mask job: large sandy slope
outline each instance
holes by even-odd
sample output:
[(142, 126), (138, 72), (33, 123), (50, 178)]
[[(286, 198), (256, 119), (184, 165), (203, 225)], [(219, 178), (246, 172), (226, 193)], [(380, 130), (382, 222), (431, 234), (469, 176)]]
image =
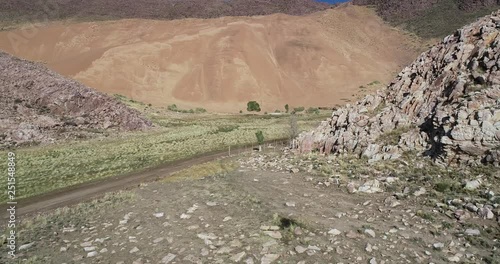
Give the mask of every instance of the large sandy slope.
[(358, 87), (376, 80), (386, 82), (404, 65), (410, 62), (417, 54), (406, 45), (411, 41), (405, 35), (389, 27), (370, 10), (363, 7), (347, 6), (302, 17), (290, 16), (282, 14), (256, 17), (226, 17), (206, 20), (200, 19), (188, 19), (171, 21), (129, 20), (72, 24), (60, 23), (39, 27), (29, 35), (22, 31), (0, 32), (0, 48), (19, 57), (46, 63), (51, 68), (98, 90), (112, 94), (122, 94), (137, 100), (160, 106), (176, 103), (184, 107), (200, 106), (215, 111), (237, 111), (244, 108), (249, 100), (258, 100), (266, 111), (283, 108), (286, 103), (296, 106), (333, 106), (341, 103), (358, 91)]

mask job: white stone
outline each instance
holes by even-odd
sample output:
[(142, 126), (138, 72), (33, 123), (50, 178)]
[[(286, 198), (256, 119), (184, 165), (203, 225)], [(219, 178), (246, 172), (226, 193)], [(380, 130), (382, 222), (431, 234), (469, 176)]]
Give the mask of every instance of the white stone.
[(154, 215), (156, 218), (160, 218), (164, 216), (164, 213), (162, 212), (158, 212), (160, 213), (154, 213)]
[(167, 254), (167, 256), (163, 257), (161, 261), (161, 263), (167, 264), (174, 260), (177, 256), (174, 254), (171, 253)]
[(242, 252), (238, 253), (234, 255), (230, 258), (232, 261), (237, 263), (241, 262), (244, 257), (246, 256), (246, 252)]
[(280, 239), (282, 238), (282, 234), (278, 231), (264, 231), (264, 235), (265, 234), (275, 239)]
[(329, 234), (333, 236), (336, 236), (341, 234), (342, 232), (337, 229), (330, 229), (332, 230), (328, 231), (328, 235)]
[(467, 229), (465, 232), (465, 234), (471, 236), (475, 236), (480, 235), (480, 231), (477, 229)]
[(268, 254), (264, 255), (261, 259), (261, 264), (270, 264), (277, 260), (280, 256), (277, 254)]
[(32, 243), (25, 244), (20, 246), (19, 248), (20, 252), (22, 250), (26, 250), (30, 248), (34, 245), (34, 242), (30, 242)]
[(136, 247), (135, 247), (128, 252), (132, 254), (141, 251)]
[(295, 251), (300, 254), (304, 253), (304, 252), (308, 249), (302, 246), (299, 245), (295, 247)]
[(364, 232), (366, 234), (367, 234), (373, 238), (377, 237), (376, 236), (375, 232), (373, 230), (369, 229), (365, 229)]
[(466, 184), (464, 188), (464, 189), (469, 190), (476, 190), (481, 185), (481, 181), (479, 180), (474, 180), (466, 182)]
[(92, 246), (90, 247), (85, 247), (84, 250), (86, 252), (95, 251), (96, 248)]

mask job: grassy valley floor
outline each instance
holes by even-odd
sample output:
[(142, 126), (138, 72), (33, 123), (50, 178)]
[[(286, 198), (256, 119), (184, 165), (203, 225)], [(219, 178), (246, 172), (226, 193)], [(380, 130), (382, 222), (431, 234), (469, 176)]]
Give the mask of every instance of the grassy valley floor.
[[(73, 141), (51, 145), (22, 148), (14, 150), (16, 157), (17, 199), (25, 198), (42, 194), (70, 186), (141, 170), (162, 164), (192, 157), (205, 153), (227, 149), (231, 146), (240, 146), (257, 143), (255, 133), (262, 130), (266, 141), (289, 138), (290, 134), (290, 115), (224, 115), (205, 113), (190, 114), (173, 112), (165, 109), (153, 109), (143, 104), (135, 102), (128, 102), (131, 106), (139, 109), (151, 118), (158, 127), (152, 131), (146, 132), (113, 135), (109, 132), (103, 131), (106, 136), (101, 138), (79, 141)], [(297, 120), (298, 129), (303, 130), (311, 129), (328, 116), (330, 111), (322, 111), (318, 113), (298, 115)], [(7, 198), (7, 194), (3, 192), (0, 196), (0, 201), (5, 202)], [(7, 171), (7, 163), (1, 163), (0, 171)], [(0, 182), (3, 186), (7, 186), (7, 177), (3, 177)], [(7, 151), (1, 151), (0, 156), (7, 157)]]

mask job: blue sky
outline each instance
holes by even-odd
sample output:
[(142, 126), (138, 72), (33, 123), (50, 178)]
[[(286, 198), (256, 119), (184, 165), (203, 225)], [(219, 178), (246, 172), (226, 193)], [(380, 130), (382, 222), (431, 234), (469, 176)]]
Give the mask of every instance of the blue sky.
[(319, 2), (324, 2), (332, 4), (344, 2), (346, 2), (349, 0), (315, 0)]

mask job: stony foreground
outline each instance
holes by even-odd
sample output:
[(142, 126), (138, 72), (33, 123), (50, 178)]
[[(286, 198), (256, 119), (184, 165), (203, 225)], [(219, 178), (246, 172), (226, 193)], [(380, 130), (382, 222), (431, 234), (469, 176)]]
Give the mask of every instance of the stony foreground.
[[(108, 196), (97, 201), (58, 211), (36, 218), (24, 219), (24, 232), (20, 234), (21, 249), (19, 258), (29, 260), (20, 263), (313, 263), (495, 263), (500, 257), (498, 250), (500, 234), (499, 223), (498, 171), (485, 168), (482, 175), (477, 171), (463, 172), (463, 176), (454, 170), (429, 166), (430, 162), (420, 158), (414, 160), (414, 165), (405, 160), (370, 164), (366, 160), (350, 159), (334, 159), (313, 155), (299, 157), (280, 152), (270, 152), (263, 154), (255, 153), (215, 162), (225, 168), (231, 168), (211, 176), (190, 169), (182, 175), (207, 175), (199, 180), (194, 176), (141, 185), (138, 189)], [(454, 180), (446, 171), (461, 177), (467, 175), (467, 180)]]

